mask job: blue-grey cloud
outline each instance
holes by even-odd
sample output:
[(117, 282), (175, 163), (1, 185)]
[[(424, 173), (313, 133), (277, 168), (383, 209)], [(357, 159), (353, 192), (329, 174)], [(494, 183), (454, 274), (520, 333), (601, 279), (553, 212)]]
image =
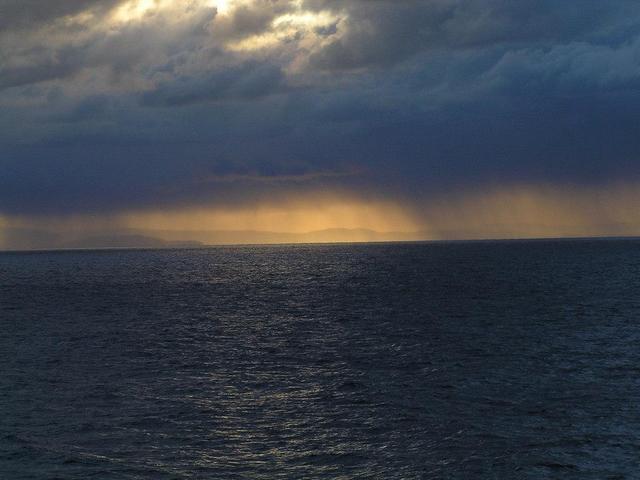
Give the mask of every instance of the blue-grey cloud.
[(346, 34), (313, 55), (313, 60), (318, 66), (330, 69), (351, 69), (376, 66), (383, 67), (395, 64), (424, 51), (471, 49), (503, 45), (512, 47), (562, 44), (580, 39), (596, 42), (616, 42), (629, 33), (637, 30), (637, 20), (640, 8), (636, 2), (623, 0), (604, 3), (596, 0), (586, 0), (578, 4), (574, 2), (488, 0), (437, 0), (431, 1), (411, 0), (400, 2), (389, 0), (355, 0), (348, 2), (329, 0), (307, 0), (308, 6), (318, 9), (327, 8), (344, 10), (348, 14)]
[(101, 13), (111, 8), (122, 0), (49, 0), (45, 2), (38, 0), (2, 0), (0, 3), (0, 29), (6, 30), (23, 29), (31, 29), (53, 21), (61, 17), (75, 14), (79, 12), (91, 10), (97, 13)]
[(239, 99), (248, 100), (274, 93), (283, 88), (284, 76), (280, 67), (269, 63), (261, 63), (249, 62), (238, 66), (228, 67), (219, 71), (209, 72), (201, 76), (189, 76), (176, 78), (167, 83), (161, 83), (154, 89), (143, 94), (141, 100), (144, 106), (180, 106), (211, 101)]
[(492, 185), (519, 183), (596, 184), (613, 180), (637, 178), (640, 144), (637, 128), (640, 105), (640, 4), (625, 0), (575, 2), (484, 0), (393, 1), (389, 0), (305, 0), (302, 4), (285, 0), (239, 0), (223, 13), (208, 1), (158, 2), (131, 21), (116, 16), (125, 1), (53, 2), (38, 13), (29, 14), (29, 3), (0, 0), (1, 25), (11, 25), (0, 32), (0, 213), (17, 214), (103, 212), (158, 206), (239, 202), (312, 189), (340, 189), (422, 202), (430, 197)]

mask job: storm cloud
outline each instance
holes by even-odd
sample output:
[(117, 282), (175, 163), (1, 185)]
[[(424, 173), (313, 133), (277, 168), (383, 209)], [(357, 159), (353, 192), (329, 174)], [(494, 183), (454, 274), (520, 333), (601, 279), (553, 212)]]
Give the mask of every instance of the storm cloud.
[(640, 131), (640, 4), (625, 0), (572, 2), (487, 0), (235, 0), (30, 1), (0, 0), (0, 215), (38, 215), (105, 214), (153, 208), (248, 204), (311, 191), (329, 191), (371, 198), (392, 199), (415, 208), (451, 196), (512, 185), (569, 185), (587, 188), (639, 180)]

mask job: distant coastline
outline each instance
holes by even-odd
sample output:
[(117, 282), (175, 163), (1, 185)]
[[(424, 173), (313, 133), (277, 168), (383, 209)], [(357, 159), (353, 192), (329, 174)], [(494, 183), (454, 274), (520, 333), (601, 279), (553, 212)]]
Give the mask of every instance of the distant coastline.
[[(252, 231), (213, 231), (191, 232), (155, 232), (159, 236), (126, 233), (119, 235), (98, 235), (76, 238), (65, 241), (47, 241), (47, 237), (34, 237), (30, 230), (31, 239), (42, 238), (37, 242), (26, 242), (21, 245), (17, 237), (12, 238), (16, 244), (0, 245), (0, 252), (35, 252), (58, 251), (109, 250), (149, 250), (172, 249), (195, 249), (230, 246), (247, 246), (337, 244), (420, 243), (480, 243), (503, 242), (592, 241), (638, 240), (640, 236), (632, 235), (621, 235), (565, 236), (466, 238), (428, 238), (425, 232), (380, 232), (364, 229), (328, 229), (311, 232), (299, 233)], [(205, 238), (209, 241), (189, 239), (184, 240), (167, 238), (173, 236), (185, 235), (190, 233), (199, 238)]]

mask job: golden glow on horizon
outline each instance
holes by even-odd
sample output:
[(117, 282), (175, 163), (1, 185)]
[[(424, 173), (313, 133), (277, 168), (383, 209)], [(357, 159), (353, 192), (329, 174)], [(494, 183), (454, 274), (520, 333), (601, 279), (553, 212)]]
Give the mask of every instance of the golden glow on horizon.
[[(100, 216), (34, 217), (0, 217), (0, 247), (8, 248), (2, 237), (3, 229), (41, 230), (53, 232), (65, 238), (74, 239), (112, 233), (133, 232), (168, 240), (196, 240), (205, 243), (218, 237), (213, 232), (236, 233), (225, 237), (229, 243), (255, 243), (252, 239), (265, 237), (251, 232), (297, 234), (327, 230), (324, 234), (306, 236), (300, 241), (367, 241), (375, 238), (355, 230), (364, 229), (379, 232), (397, 232), (386, 240), (420, 239), (429, 240), (452, 239), (576, 237), (587, 236), (621, 236), (640, 235), (640, 185), (618, 184), (595, 188), (515, 185), (451, 195), (422, 204), (404, 204), (379, 198), (374, 200), (341, 195), (309, 195), (278, 202), (233, 206), (207, 206), (121, 213)], [(353, 229), (351, 236), (330, 229)]]
[(558, 186), (548, 185), (521, 185), (507, 186), (466, 194), (431, 202), (424, 210), (424, 216), (435, 238), (451, 239), (580, 237), (599, 236), (619, 236), (640, 235), (640, 185), (618, 184), (599, 187)]
[(128, 228), (139, 228), (159, 230), (176, 230), (183, 231), (194, 230), (251, 231), (301, 233), (330, 229), (368, 229), (380, 232), (412, 232), (420, 229), (418, 222), (409, 212), (392, 202), (378, 201), (367, 202), (336, 198), (321, 198), (317, 199), (290, 201), (279, 204), (262, 204), (248, 207), (226, 208), (203, 208), (157, 212), (147, 212), (131, 213), (121, 217), (122, 224)]
[(5, 248), (6, 242), (5, 236), (4, 229), (7, 224), (7, 222), (4, 218), (4, 217), (0, 215), (0, 249)]
[[(13, 218), (11, 224), (13, 228), (53, 231), (68, 241), (126, 232), (172, 241), (199, 241), (203, 243), (219, 243), (220, 238), (226, 239), (222, 243), (245, 243), (313, 241), (327, 242), (344, 241), (365, 241), (378, 240), (381, 234), (395, 232), (392, 236), (385, 235), (383, 239), (416, 239), (415, 233), (422, 228), (410, 211), (393, 202), (377, 200), (368, 201), (340, 196), (321, 195), (290, 200), (277, 203), (227, 207), (218, 206), (158, 211), (142, 211), (100, 216), (73, 216), (54, 218)], [(295, 234), (305, 234), (299, 239)]]

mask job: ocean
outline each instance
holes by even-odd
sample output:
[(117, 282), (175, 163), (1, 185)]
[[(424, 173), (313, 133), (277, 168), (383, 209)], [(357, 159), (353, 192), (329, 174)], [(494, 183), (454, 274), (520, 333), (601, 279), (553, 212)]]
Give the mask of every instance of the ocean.
[(640, 478), (640, 240), (560, 240), (220, 247), (196, 249), (0, 253), (0, 479), (636, 479)]

